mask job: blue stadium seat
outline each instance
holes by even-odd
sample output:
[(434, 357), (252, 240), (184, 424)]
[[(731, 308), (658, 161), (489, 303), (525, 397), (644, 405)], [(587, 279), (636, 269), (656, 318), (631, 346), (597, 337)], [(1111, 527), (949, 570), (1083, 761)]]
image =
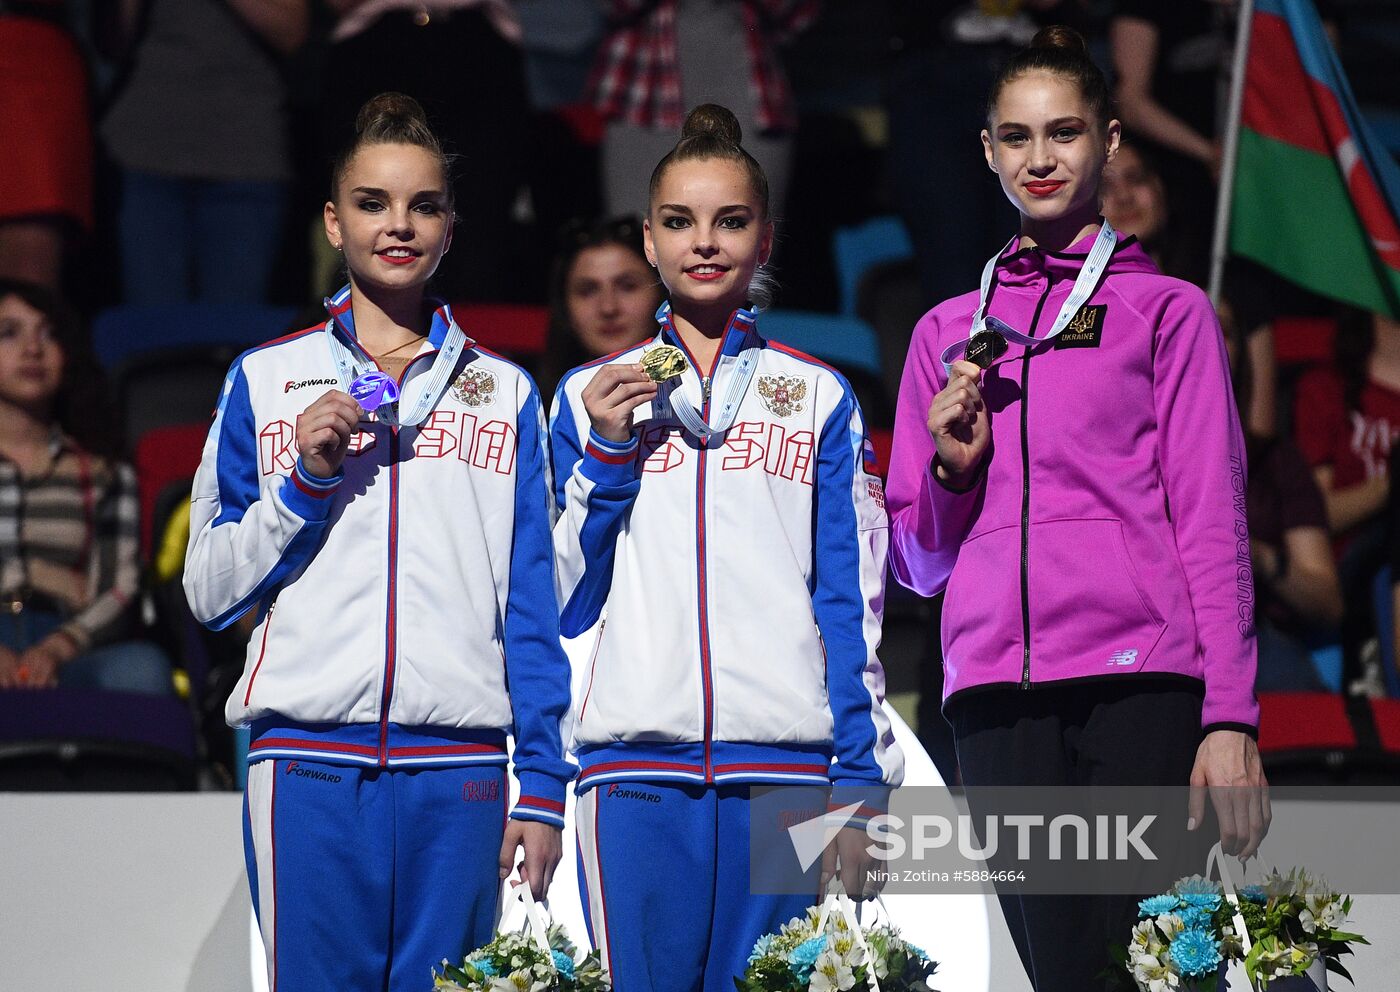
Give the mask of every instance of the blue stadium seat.
[(800, 311), (773, 310), (760, 316), (759, 325), (762, 334), (769, 339), (789, 346), (842, 368), (861, 369), (878, 376), (881, 370), (879, 347), (874, 330), (865, 322), (855, 317)]
[(840, 228), (834, 233), (833, 253), (838, 274), (842, 314), (856, 316), (861, 279), (874, 267), (885, 263), (907, 259), (913, 257), (913, 244), (903, 223), (897, 216), (889, 215), (873, 218), (857, 226)]
[(95, 356), (109, 373), (116, 372), (134, 358), (146, 354), (174, 349), (190, 349), (214, 346), (233, 346), (240, 349), (272, 339), (290, 330), (298, 311), (294, 308), (249, 304), (214, 304), (203, 303), (145, 306), (118, 306), (102, 311), (95, 320), (91, 329)]

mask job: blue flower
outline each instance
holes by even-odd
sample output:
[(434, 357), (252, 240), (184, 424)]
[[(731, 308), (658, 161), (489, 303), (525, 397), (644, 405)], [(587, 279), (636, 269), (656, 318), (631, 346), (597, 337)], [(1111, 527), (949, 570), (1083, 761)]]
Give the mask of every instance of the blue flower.
[(1203, 977), (1215, 971), (1221, 960), (1218, 943), (1208, 934), (1199, 930), (1188, 929), (1182, 932), (1170, 945), (1170, 955), (1182, 973), (1190, 977)]
[(910, 942), (906, 941), (906, 947), (911, 953), (919, 959), (925, 961), (929, 960), (927, 953), (917, 946)]
[(774, 934), (765, 934), (757, 940), (748, 958), (748, 963), (753, 964), (770, 952), (774, 938)]
[(497, 971), (489, 958), (484, 957), (479, 959), (468, 958), (466, 963), (488, 977), (492, 977), (496, 975)]
[(788, 959), (789, 964), (799, 979), (804, 980), (808, 977), (816, 960), (826, 947), (827, 939), (825, 935), (820, 935), (809, 939), (796, 947), (790, 953)]
[(1185, 907), (1200, 908), (1212, 913), (1220, 907), (1221, 897), (1217, 894), (1195, 893), (1183, 893), (1179, 897)]
[(1267, 903), (1267, 893), (1265, 887), (1261, 885), (1248, 885), (1243, 887), (1239, 890), (1239, 894), (1247, 901), (1261, 905)]
[(1213, 917), (1212, 911), (1202, 906), (1188, 905), (1177, 912), (1186, 929), (1207, 930), (1211, 928)]
[(1174, 895), (1165, 894), (1148, 898), (1139, 902), (1139, 918), (1155, 917), (1176, 910), (1179, 899)]
[(556, 949), (552, 951), (552, 958), (556, 969), (565, 979), (571, 979), (574, 977), (575, 967), (573, 960), (566, 954)]

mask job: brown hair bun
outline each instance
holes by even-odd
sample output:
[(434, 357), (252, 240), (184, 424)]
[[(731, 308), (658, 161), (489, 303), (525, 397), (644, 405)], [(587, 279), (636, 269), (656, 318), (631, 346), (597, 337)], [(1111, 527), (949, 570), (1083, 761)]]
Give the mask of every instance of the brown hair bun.
[(680, 140), (684, 141), (691, 138), (710, 137), (738, 146), (742, 144), (742, 129), (735, 115), (726, 107), (711, 103), (698, 105), (689, 112), (683, 125)]

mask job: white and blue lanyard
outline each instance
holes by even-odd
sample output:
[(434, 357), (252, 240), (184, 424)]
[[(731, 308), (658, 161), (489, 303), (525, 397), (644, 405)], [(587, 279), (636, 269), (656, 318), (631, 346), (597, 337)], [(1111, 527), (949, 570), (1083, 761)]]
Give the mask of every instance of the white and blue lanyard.
[[(405, 384), (402, 401), (381, 404), (374, 412), (380, 421), (395, 427), (420, 425), (427, 418), (446, 389), (462, 350), (468, 343), (468, 338), (453, 320), (429, 371), (415, 377), (410, 384)], [(353, 353), (334, 331), (335, 321), (333, 317), (326, 321), (325, 333), (343, 391), (349, 392), (352, 383), (366, 373), (380, 371), (377, 363), (367, 356)], [(411, 390), (417, 397), (410, 403), (406, 403)], [(407, 406), (408, 413), (401, 415), (399, 411)]]
[(944, 349), (940, 359), (947, 375), (951, 375), (951, 367), (965, 352), (972, 339), (988, 330), (999, 333), (1009, 342), (1028, 347), (1039, 345), (1059, 335), (1069, 324), (1095, 291), (1117, 244), (1117, 234), (1108, 221), (1104, 220), (1088, 256), (1075, 280), (1071, 293), (1062, 305), (1049, 332), (1038, 339), (1014, 329), (996, 317), (986, 314), (994, 271), (1005, 250), (991, 257), (985, 264), (981, 279), (979, 304), (973, 318), (971, 333), (967, 340), (956, 342)]
[[(695, 407), (675, 394), (682, 378), (676, 376), (671, 387), (660, 392), (654, 405), (656, 416), (665, 418), (667, 411), (672, 411), (690, 433), (706, 444), (712, 437), (726, 433), (733, 424), (746, 391), (757, 370), (762, 343), (756, 331), (754, 313), (741, 307), (736, 313), (735, 320), (746, 325), (745, 345), (738, 354), (735, 367), (722, 403), (712, 411), (709, 421)], [(656, 315), (664, 327), (655, 340), (656, 345), (665, 344), (665, 326), (669, 321), (670, 311), (669, 304), (663, 304)], [(701, 377), (702, 390), (708, 395), (709, 386), (706, 380)]]

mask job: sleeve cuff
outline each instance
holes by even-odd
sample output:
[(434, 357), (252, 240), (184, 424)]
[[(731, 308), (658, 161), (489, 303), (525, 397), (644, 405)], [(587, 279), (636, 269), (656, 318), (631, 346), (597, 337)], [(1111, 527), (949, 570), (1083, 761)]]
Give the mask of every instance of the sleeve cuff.
[(283, 503), (293, 512), (307, 521), (324, 521), (328, 516), (332, 501), (329, 497), (335, 493), (344, 477), (343, 469), (330, 478), (321, 478), (310, 473), (299, 458), (282, 489)]
[(624, 485), (633, 481), (635, 477), (633, 465), (639, 449), (639, 440), (635, 435), (626, 444), (606, 440), (590, 429), (580, 469), (585, 476), (596, 484), (608, 486)]
[(935, 453), (929, 464), (929, 473), (934, 482), (947, 493), (957, 495), (964, 495), (975, 491), (985, 479), (987, 463), (989, 459), (989, 453), (984, 456), (978, 467), (977, 471), (966, 487), (955, 487), (947, 483), (939, 476), (938, 469), (940, 462), (939, 456)]
[[(862, 780), (836, 780), (833, 784), (828, 804), (828, 826), (839, 827), (849, 826), (863, 829), (874, 818), (884, 815), (888, 812), (891, 787), (880, 784), (875, 784)], [(848, 809), (849, 815), (839, 812)], [(856, 809), (849, 808), (858, 805)]]
[(562, 829), (565, 824), (566, 783), (539, 772), (524, 771), (516, 773), (520, 783), (520, 794), (510, 815), (512, 819), (542, 822)]
[(1258, 727), (1247, 723), (1218, 721), (1203, 726), (1201, 732), (1202, 739), (1214, 731), (1226, 730), (1244, 733), (1257, 742), (1258, 738)]

